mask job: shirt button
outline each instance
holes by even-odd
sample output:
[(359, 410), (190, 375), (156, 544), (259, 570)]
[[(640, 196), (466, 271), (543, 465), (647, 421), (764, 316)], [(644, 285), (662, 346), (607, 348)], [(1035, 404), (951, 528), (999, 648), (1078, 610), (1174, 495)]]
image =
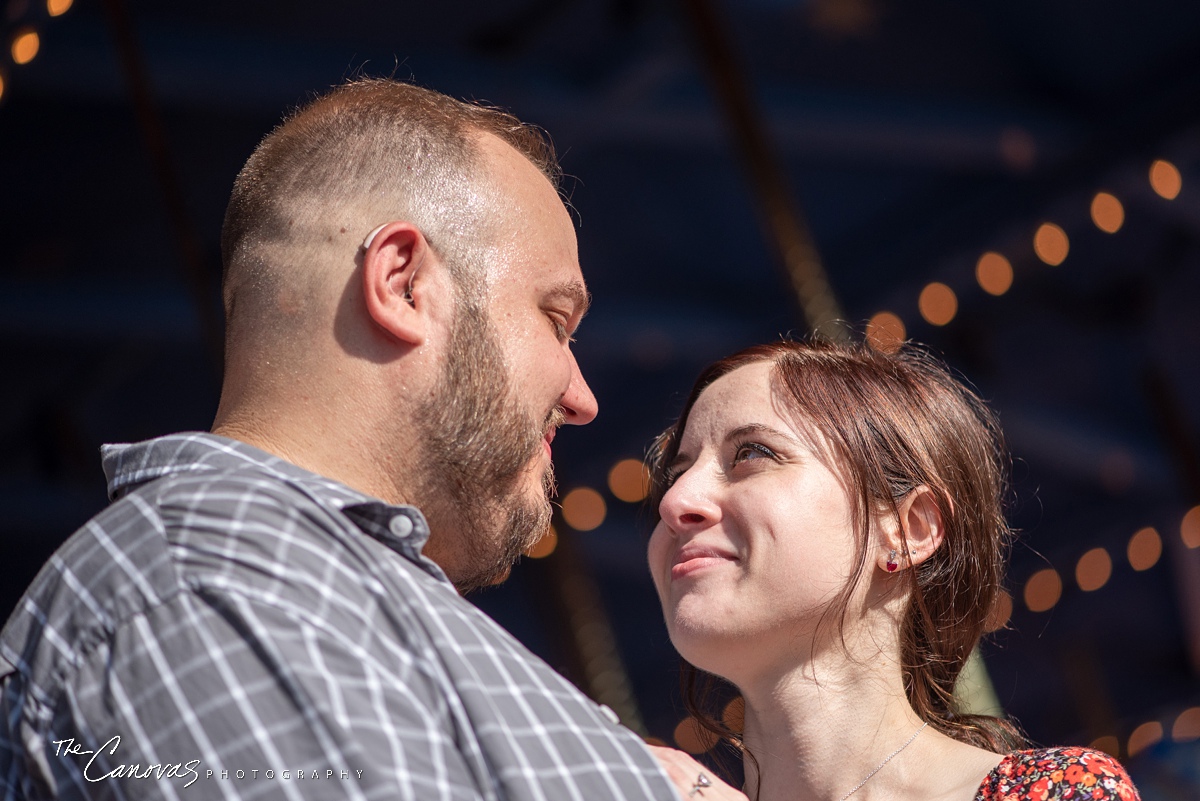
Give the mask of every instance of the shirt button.
[(605, 717), (614, 724), (620, 724), (620, 719), (617, 713), (606, 704), (599, 705), (599, 710), (602, 714)]
[(406, 538), (413, 532), (413, 523), (405, 514), (398, 514), (392, 518), (389, 524), (389, 528), (394, 535), (400, 538)]

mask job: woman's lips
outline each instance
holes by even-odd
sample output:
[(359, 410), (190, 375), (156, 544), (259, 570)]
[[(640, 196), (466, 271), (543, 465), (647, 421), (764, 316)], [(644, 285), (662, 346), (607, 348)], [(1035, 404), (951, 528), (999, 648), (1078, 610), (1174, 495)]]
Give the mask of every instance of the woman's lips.
[(680, 579), (707, 568), (717, 566), (724, 563), (737, 561), (736, 555), (726, 550), (711, 546), (689, 544), (680, 549), (676, 555), (671, 570), (671, 576), (674, 581)]

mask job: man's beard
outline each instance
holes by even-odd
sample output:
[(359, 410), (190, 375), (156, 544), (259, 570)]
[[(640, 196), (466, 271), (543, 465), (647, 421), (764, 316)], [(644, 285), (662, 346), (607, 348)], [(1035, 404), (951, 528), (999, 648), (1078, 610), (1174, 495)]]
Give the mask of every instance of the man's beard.
[(537, 498), (528, 492), (525, 478), (541, 448), (546, 431), (562, 423), (562, 412), (555, 406), (541, 422), (522, 411), (512, 390), (507, 366), (485, 311), (474, 304), (460, 302), (451, 334), (445, 365), (431, 399), (418, 408), (418, 430), (422, 433), (418, 504), (430, 519), (431, 541), (425, 552), (444, 566), (453, 565), (452, 580), (461, 594), (502, 581), (518, 558), (547, 532), (552, 514), (550, 499), (556, 493), (552, 464), (547, 467), (541, 479), (543, 493)]

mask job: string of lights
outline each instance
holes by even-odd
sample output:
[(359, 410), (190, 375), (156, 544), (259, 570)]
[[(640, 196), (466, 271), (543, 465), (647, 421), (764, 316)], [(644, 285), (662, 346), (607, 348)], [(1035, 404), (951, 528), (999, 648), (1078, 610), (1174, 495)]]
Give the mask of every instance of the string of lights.
[[(926, 285), (918, 295), (917, 308), (920, 317), (930, 324), (939, 327), (946, 326), (957, 317), (959, 303), (957, 293), (945, 283), (934, 281)], [(1014, 269), (1010, 259), (995, 250), (989, 250), (979, 255), (975, 268), (975, 279), (980, 288), (989, 295), (998, 297), (1007, 293), (1014, 283)], [(1041, 262), (1049, 266), (1058, 266), (1065, 262), (1070, 252), (1070, 239), (1066, 230), (1055, 222), (1045, 221), (1038, 225), (1032, 236), (1033, 251)], [(866, 326), (866, 339), (872, 346), (885, 351), (896, 350), (907, 338), (907, 328), (902, 317), (891, 310), (881, 310), (871, 317)], [(1124, 226), (1125, 206), (1111, 191), (1096, 191), (1091, 201), (1089, 212), (1094, 226), (1108, 234), (1115, 234)], [(1182, 190), (1183, 184), (1182, 174), (1176, 165), (1162, 158), (1152, 162), (1148, 170), (1148, 184), (1155, 194), (1168, 201), (1176, 199)]]
[[(30, 10), (26, 3), (9, 3), (9, 21), (13, 26), (11, 32), (5, 37), (8, 42), (5, 61), (16, 67), (22, 67), (32, 62), (41, 50), (41, 39), (37, 25), (39, 13)], [(45, 15), (51, 18), (62, 16), (72, 7), (74, 0), (45, 0), (44, 4), (38, 4), (33, 8), (44, 11)], [(8, 64), (0, 63), (0, 102), (4, 99), (9, 80)]]

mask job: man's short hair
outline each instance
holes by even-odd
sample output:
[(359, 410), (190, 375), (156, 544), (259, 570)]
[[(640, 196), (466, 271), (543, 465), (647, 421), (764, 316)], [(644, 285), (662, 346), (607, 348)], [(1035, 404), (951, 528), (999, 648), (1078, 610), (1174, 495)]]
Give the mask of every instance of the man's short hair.
[[(221, 242), (227, 317), (233, 326), (234, 299), (245, 295), (258, 314), (267, 311), (261, 304), (281, 293), (284, 272), (297, 272), (304, 261), (319, 260), (322, 247), (346, 236), (358, 244), (371, 228), (390, 220), (405, 219), (419, 226), (460, 286), (478, 284), (482, 270), (469, 258), (489, 237), (489, 186), (478, 141), (480, 133), (495, 135), (529, 159), (557, 189), (561, 175), (552, 144), (541, 130), (500, 109), (461, 101), (428, 89), (388, 79), (359, 79), (339, 86), (294, 111), (260, 143), (236, 178), (226, 214)], [(302, 292), (307, 276), (290, 275), (289, 290)]]

